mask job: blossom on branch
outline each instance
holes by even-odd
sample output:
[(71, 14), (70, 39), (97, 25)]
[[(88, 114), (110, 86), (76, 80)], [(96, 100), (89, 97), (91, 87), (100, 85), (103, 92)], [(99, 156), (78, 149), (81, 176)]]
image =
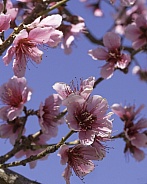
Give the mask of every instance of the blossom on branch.
[(6, 83), (5, 83), (1, 86), (0, 87), (0, 100), (5, 106), (0, 108), (0, 118), (6, 120), (4, 119), (11, 121), (15, 119), (16, 117), (20, 115), (23, 110), (24, 106), (25, 103), (30, 100), (31, 96), (32, 93), (30, 88), (28, 87), (27, 86), (27, 82), (25, 78), (18, 78), (15, 76), (14, 76)]
[(144, 15), (140, 15), (140, 17), (139, 15), (135, 21), (135, 24), (129, 25), (126, 27), (125, 34), (126, 38), (127, 38), (133, 42), (132, 45), (132, 47), (136, 50), (146, 45), (147, 43), (147, 20), (145, 16)]
[(130, 55), (122, 53), (121, 52), (121, 39), (119, 35), (113, 32), (107, 32), (105, 36), (104, 34), (103, 41), (103, 43), (105, 47), (103, 48), (98, 48), (93, 50), (89, 50), (89, 55), (95, 60), (106, 60), (107, 64), (104, 65), (101, 70), (101, 76), (106, 79), (110, 78), (113, 74), (114, 70), (118, 68), (123, 70), (123, 69), (127, 68), (127, 67), (131, 60)]
[(57, 136), (58, 128), (57, 126), (63, 123), (65, 119), (56, 117), (58, 116), (60, 112), (59, 109), (62, 102), (62, 101), (59, 95), (58, 94), (54, 94), (50, 96), (45, 100), (45, 104), (43, 106), (42, 102), (39, 109), (39, 122), (43, 133), (49, 135), (51, 136), (49, 137), (53, 137)]
[(61, 47), (63, 50), (64, 48), (64, 52), (67, 54), (70, 54), (72, 51), (71, 44), (72, 46), (73, 42), (77, 36), (84, 31), (85, 27), (84, 19), (82, 17), (78, 17), (78, 21), (79, 21), (77, 24), (65, 25), (63, 23), (61, 27), (60, 25), (60, 29), (63, 33), (63, 41)]
[(73, 169), (75, 173), (79, 178), (83, 179), (83, 177), (93, 171), (95, 167), (93, 162), (90, 160), (99, 160), (99, 156), (96, 151), (96, 149), (90, 146), (87, 146), (79, 144), (79, 145), (73, 147), (69, 147), (66, 145), (62, 145), (59, 151), (59, 154), (58, 154), (61, 158), (61, 164), (64, 165), (67, 163), (67, 168), (66, 166), (65, 170), (63, 174), (64, 179), (65, 177), (66, 183), (66, 184), (70, 184), (70, 177), (72, 173), (72, 169)]
[[(50, 26), (49, 22), (47, 26), (47, 24), (48, 18), (46, 21), (46, 18), (44, 22), (42, 22), (43, 20), (39, 23), (36, 21), (37, 23), (35, 24), (34, 22), (33, 26), (35, 25), (37, 26), (38, 24), (38, 27), (34, 27), (33, 29), (30, 28), (29, 32), (26, 30), (25, 29), (23, 30), (18, 34), (13, 42), (13, 45), (9, 47), (6, 54), (3, 58), (5, 65), (8, 65), (11, 61), (14, 55), (15, 58), (13, 62), (13, 66), (14, 74), (19, 77), (23, 77), (25, 74), (25, 72), (28, 60), (30, 59), (34, 61), (38, 64), (41, 62), (43, 53), (42, 51), (38, 49), (38, 46), (43, 44), (47, 44), (48, 46), (53, 47), (57, 46), (60, 41), (61, 41), (62, 35), (63, 35), (61, 31), (55, 30), (54, 26), (55, 27), (58, 26), (61, 21), (57, 22), (54, 18), (51, 22), (54, 25)], [(48, 17), (50, 18), (49, 20), (52, 18)], [(54, 20), (56, 21), (54, 22), (53, 20)]]
[(147, 147), (147, 135), (145, 134), (145, 130), (147, 130), (147, 119), (143, 118), (139, 119), (136, 123), (136, 120), (137, 116), (144, 106), (143, 105), (141, 106), (136, 110), (135, 111), (135, 106), (131, 106), (127, 107), (128, 106), (122, 107), (121, 105), (117, 104), (113, 104), (111, 108), (112, 108), (112, 111), (120, 117), (124, 123), (124, 139), (126, 143), (126, 146), (124, 151), (125, 153), (129, 151), (134, 157), (137, 161), (140, 161), (144, 159), (145, 157), (145, 155), (143, 151), (139, 149), (142, 147)]
[(94, 141), (96, 136), (103, 138), (110, 138), (110, 137), (112, 130), (112, 120), (109, 120), (110, 116), (111, 118), (112, 113), (105, 114), (108, 108), (107, 100), (98, 95), (93, 95), (95, 96), (90, 97), (86, 100), (84, 100), (81, 96), (77, 95), (70, 95), (66, 100), (67, 111), (68, 113), (66, 117), (67, 122), (70, 128), (75, 131), (79, 132), (79, 138), (81, 143), (85, 145), (91, 145)]

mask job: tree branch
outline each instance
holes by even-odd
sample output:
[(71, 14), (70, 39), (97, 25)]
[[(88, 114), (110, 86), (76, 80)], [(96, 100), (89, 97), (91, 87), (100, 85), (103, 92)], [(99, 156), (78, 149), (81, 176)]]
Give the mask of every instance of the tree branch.
[(13, 171), (9, 169), (0, 169), (0, 184), (42, 184), (36, 181), (33, 181)]

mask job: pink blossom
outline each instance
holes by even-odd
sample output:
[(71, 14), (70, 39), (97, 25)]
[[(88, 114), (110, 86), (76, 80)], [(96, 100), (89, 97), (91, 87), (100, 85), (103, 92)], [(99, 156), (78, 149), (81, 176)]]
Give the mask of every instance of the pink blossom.
[(90, 160), (99, 160), (99, 158), (95, 149), (96, 148), (94, 148), (90, 146), (85, 146), (80, 144), (76, 146), (70, 148), (66, 145), (61, 146), (61, 149), (59, 150), (59, 154), (58, 154), (61, 158), (61, 164), (63, 164), (63, 165), (67, 163), (67, 166), (63, 174), (63, 176), (65, 179), (67, 184), (70, 184), (70, 177), (72, 173), (72, 169), (73, 169), (75, 173), (78, 177), (82, 179), (83, 177), (93, 171), (95, 166), (94, 167), (94, 163)]
[(0, 33), (10, 28), (10, 21), (11, 21), (9, 13), (8, 15), (6, 15), (2, 13), (0, 15)]
[(82, 96), (85, 99), (87, 99), (91, 93), (92, 92), (95, 81), (95, 77), (89, 77), (88, 79), (82, 80), (81, 78), (80, 84), (79, 86), (74, 84), (74, 81), (71, 82), (71, 85), (67, 85), (67, 84), (62, 82), (58, 82), (53, 85), (53, 89), (57, 91), (56, 92), (60, 95), (63, 100), (67, 98), (69, 95), (74, 94)]
[(98, 48), (94, 50), (89, 50), (89, 55), (95, 60), (105, 60), (108, 62), (102, 67), (101, 72), (101, 76), (106, 79), (110, 78), (113, 74), (114, 70), (118, 68), (123, 70), (124, 69), (127, 67), (131, 60), (130, 56), (126, 54), (122, 53), (121, 53), (120, 49), (121, 45), (121, 39), (118, 34), (112, 32), (108, 32), (103, 38), (103, 41), (105, 48)]
[(145, 129), (147, 129), (147, 119), (142, 119), (144, 118), (140, 119), (136, 124), (131, 123), (133, 124), (129, 124), (129, 126), (126, 126), (125, 129), (125, 134), (126, 138), (130, 141), (132, 145), (138, 148), (143, 147), (147, 147), (147, 137), (143, 131)]
[(30, 100), (31, 96), (32, 93), (30, 88), (28, 86), (27, 88), (27, 83), (25, 78), (18, 78), (15, 76), (8, 81), (8, 82), (3, 84), (0, 88), (0, 98), (1, 102), (6, 106), (0, 108), (0, 118), (5, 120), (7, 119), (10, 121), (14, 120), (16, 117), (20, 115), (23, 110), (24, 106), (25, 103)]
[(103, 138), (107, 137), (109, 138), (111, 134), (112, 130), (112, 121), (108, 119), (111, 117), (112, 113), (105, 114), (108, 108), (107, 100), (98, 95), (94, 95), (94, 96), (88, 98), (86, 101), (81, 97), (77, 95), (70, 95), (66, 100), (67, 109), (68, 113), (66, 117), (67, 122), (70, 128), (78, 132), (79, 132), (79, 138), (82, 144), (86, 145), (90, 145), (94, 142), (95, 136), (98, 136)]
[[(125, 29), (127, 25), (131, 24), (133, 20), (135, 20), (138, 16), (143, 15), (147, 15), (147, 11), (146, 2), (145, 0), (137, 0), (133, 6), (128, 9), (128, 8), (124, 10), (124, 7), (119, 5), (118, 10), (114, 16), (113, 14), (113, 16), (115, 20), (115, 32), (123, 35), (125, 33)], [(122, 12), (124, 12), (120, 17), (120, 12), (124, 11)]]
[[(24, 128), (23, 125), (23, 118), (21, 122), (21, 119), (16, 118), (16, 119), (12, 121), (8, 121), (8, 122), (1, 125), (0, 126), (0, 137), (3, 138), (9, 138), (10, 140), (10, 142), (13, 146), (15, 143), (16, 139), (17, 139), (19, 134), (22, 132), (22, 128)], [(25, 129), (23, 129), (23, 134), (25, 131)], [(2, 119), (5, 120), (6, 120), (6, 118), (6, 117)]]
[(37, 48), (38, 44), (42, 44), (46, 42), (44, 41), (49, 39), (48, 38), (47, 34), (49, 33), (49, 30), (45, 28), (35, 28), (28, 33), (26, 30), (22, 30), (16, 37), (13, 43), (13, 46), (10, 46), (6, 54), (3, 58), (5, 65), (8, 65), (11, 61), (14, 55), (15, 57), (15, 58), (13, 62), (13, 66), (14, 74), (19, 77), (23, 77), (25, 74), (26, 66), (29, 58), (34, 61), (38, 64), (40, 63), (42, 58), (43, 52)]
[(141, 106), (136, 110), (135, 111), (135, 106), (131, 106), (127, 107), (128, 106), (122, 107), (122, 106), (118, 104), (114, 104), (111, 108), (112, 108), (112, 111), (120, 117), (124, 122), (124, 139), (126, 142), (126, 146), (124, 151), (125, 153), (128, 151), (132, 154), (137, 161), (141, 161), (145, 156), (142, 150), (139, 149), (142, 147), (147, 147), (147, 137), (144, 130), (146, 130), (147, 128), (147, 119), (142, 118), (135, 123), (137, 116), (144, 106), (143, 105)]
[(141, 105), (136, 111), (135, 108), (136, 108), (135, 105), (131, 106), (125, 106), (123, 107), (122, 105), (118, 104), (113, 104), (111, 107), (112, 111), (117, 115), (124, 121), (126, 122), (130, 122), (134, 120), (135, 120), (136, 117), (144, 107), (144, 105)]
[(57, 135), (58, 129), (58, 125), (64, 122), (64, 119), (62, 118), (57, 118), (60, 112), (59, 109), (62, 101), (61, 100), (60, 96), (58, 94), (54, 94), (50, 96), (45, 100), (45, 104), (43, 106), (42, 102), (39, 109), (39, 122), (43, 133), (46, 134), (50, 135), (50, 137), (55, 137)]
[(11, 0), (7, 0), (6, 3), (6, 7), (7, 11), (6, 14), (9, 14), (11, 18), (11, 22), (12, 21), (16, 18), (18, 12), (18, 8), (14, 8), (12, 3)]
[(74, 39), (75, 41), (75, 37), (76, 37), (83, 31), (84, 31), (85, 26), (84, 19), (82, 17), (78, 17), (79, 21), (80, 22), (76, 24), (66, 25), (62, 25), (60, 28), (60, 29), (63, 33), (64, 37), (63, 35), (63, 42), (61, 46), (62, 49), (64, 49), (64, 51), (66, 54), (70, 54), (72, 51), (71, 44), (72, 46)]
[(135, 21), (135, 24), (129, 25), (126, 27), (125, 34), (126, 38), (130, 39), (133, 43), (132, 44), (133, 48), (136, 50), (146, 45), (147, 43), (146, 39), (147, 33), (147, 18), (146, 20), (145, 16), (141, 15), (137, 17)]

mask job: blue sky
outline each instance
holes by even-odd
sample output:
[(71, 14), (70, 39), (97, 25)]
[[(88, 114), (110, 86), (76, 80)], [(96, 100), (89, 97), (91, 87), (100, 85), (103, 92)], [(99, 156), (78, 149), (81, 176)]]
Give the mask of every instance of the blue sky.
[[(77, 38), (73, 47), (73, 52), (69, 55), (65, 55), (62, 49), (59, 47), (55, 49), (43, 48), (44, 54), (42, 62), (39, 66), (30, 62), (29, 62), (27, 71), (26, 72), (26, 77), (29, 86), (33, 89), (33, 93), (31, 101), (26, 104), (28, 108), (38, 109), (41, 101), (43, 102), (50, 95), (56, 92), (52, 89), (52, 85), (56, 82), (63, 82), (70, 83), (70, 81), (76, 77), (78, 79), (82, 78), (85, 79), (91, 76), (98, 78), (100, 77), (99, 70), (100, 72), (100, 66), (102, 66), (106, 63), (103, 61), (94, 61), (87, 53), (89, 49), (93, 49), (97, 47), (97, 45), (91, 43), (82, 35)], [(125, 145), (122, 140), (115, 140), (107, 143), (106, 144), (109, 150), (105, 158), (101, 161), (95, 163), (96, 167), (93, 172), (85, 177), (84, 182), (87, 184), (130, 184), (147, 184), (147, 176), (146, 172), (147, 166), (147, 158), (140, 162), (135, 161), (131, 156), (126, 160), (123, 150)], [(115, 103), (121, 103), (124, 105), (130, 104), (131, 105), (135, 103), (137, 107), (142, 104), (145, 104), (145, 108), (141, 112), (141, 116), (147, 118), (147, 84), (139, 81), (137, 76), (132, 75), (132, 68), (131, 66), (129, 73), (126, 75), (118, 71), (116, 71), (111, 79), (103, 81), (94, 89), (93, 94), (97, 94), (102, 96), (108, 100), (109, 107), (110, 106)], [(31, 179), (36, 180), (44, 184), (64, 184), (65, 182), (61, 175), (64, 170), (65, 166), (60, 165), (60, 158), (58, 157), (57, 152), (47, 158), (49, 160), (42, 161), (38, 161), (36, 168), (31, 170), (28, 165), (26, 167), (20, 166), (12, 169)], [(112, 20), (110, 15), (113, 9), (105, 3), (102, 4), (105, 16), (103, 19), (94, 17), (90, 9), (85, 8), (84, 3), (80, 3), (79, 0), (71, 0), (67, 4), (69, 8), (73, 13), (83, 17), (86, 21), (86, 25), (97, 38), (100, 38), (112, 24)], [(5, 67), (2, 61), (0, 64), (0, 85), (9, 80), (13, 75), (12, 68), (12, 63), (7, 67)], [(33, 133), (39, 129), (38, 121), (37, 118), (29, 118), (27, 125), (27, 133)], [(113, 131), (114, 135), (122, 131), (123, 123), (114, 114)], [(48, 143), (54, 143), (60, 140), (60, 138), (68, 132), (66, 125), (59, 126), (59, 137), (52, 139)], [(0, 139), (1, 149), (1, 154), (5, 153), (13, 147), (9, 144), (9, 140)], [(147, 68), (147, 55), (140, 54), (138, 57), (140, 64)], [(82, 184), (81, 180), (73, 174), (71, 178), (71, 184)]]

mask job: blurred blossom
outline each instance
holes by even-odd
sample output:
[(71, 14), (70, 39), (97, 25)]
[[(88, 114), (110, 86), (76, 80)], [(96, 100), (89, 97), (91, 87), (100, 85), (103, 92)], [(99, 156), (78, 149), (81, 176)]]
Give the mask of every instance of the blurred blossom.
[(118, 68), (123, 70), (123, 69), (127, 68), (127, 67), (131, 60), (130, 55), (122, 53), (121, 52), (120, 48), (121, 46), (121, 39), (119, 35), (113, 32), (107, 32), (105, 36), (104, 34), (103, 41), (103, 43), (105, 47), (101, 48), (98, 48), (93, 50), (89, 50), (88, 54), (95, 60), (106, 60), (107, 63), (102, 67), (101, 72), (101, 76), (106, 79), (110, 78), (113, 74), (114, 70)]
[(85, 26), (84, 19), (82, 17), (78, 17), (78, 22), (77, 24), (65, 25), (63, 23), (61, 27), (60, 25), (60, 29), (63, 33), (63, 41), (61, 47), (63, 50), (64, 48), (64, 52), (67, 54), (70, 54), (72, 51), (71, 44), (72, 46), (74, 39), (75, 41), (75, 38), (79, 36), (79, 34), (83, 32), (85, 30)]
[(6, 8), (7, 10), (6, 14), (9, 14), (11, 18), (11, 22), (12, 21), (16, 18), (18, 12), (18, 8), (14, 8), (11, 0), (7, 0), (6, 3)]
[(57, 136), (58, 131), (58, 127), (56, 127), (64, 122), (64, 119), (62, 118), (57, 118), (60, 112), (59, 109), (62, 102), (62, 101), (59, 95), (58, 94), (54, 94), (50, 96), (45, 100), (45, 104), (43, 106), (42, 102), (39, 109), (39, 122), (43, 133), (49, 135), (51, 136), (49, 137), (53, 137)]
[(67, 83), (59, 82), (58, 82), (53, 85), (53, 89), (57, 91), (56, 92), (60, 95), (63, 100), (64, 101), (69, 95), (73, 94), (82, 96), (85, 99), (87, 99), (93, 90), (93, 88), (95, 81), (95, 77), (89, 77), (88, 79), (82, 80), (81, 78), (80, 85), (76, 84), (76, 86), (73, 80), (71, 83), (71, 85), (65, 84)]
[(94, 141), (96, 136), (98, 136), (103, 138), (110, 137), (112, 130), (112, 120), (109, 120), (110, 116), (111, 118), (112, 113), (105, 114), (108, 109), (108, 107), (107, 100), (98, 95), (93, 95), (95, 96), (90, 97), (85, 101), (81, 96), (77, 95), (70, 95), (66, 100), (67, 111), (68, 113), (66, 117), (67, 122), (70, 128), (75, 131), (79, 132), (79, 138), (81, 143), (85, 145), (89, 145), (93, 143)]
[(137, 116), (144, 107), (144, 105), (141, 105), (136, 111), (135, 107), (136, 109), (135, 105), (131, 106), (125, 106), (123, 107), (122, 105), (118, 104), (113, 104), (111, 107), (112, 111), (121, 118), (122, 121), (126, 122), (125, 124), (135, 120), (137, 117)]
[(147, 69), (141, 69), (139, 66), (135, 66), (132, 71), (133, 74), (138, 75), (141, 81), (143, 81), (147, 82)]
[(30, 88), (28, 86), (27, 88), (27, 83), (25, 78), (18, 78), (15, 76), (14, 76), (6, 83), (5, 83), (1, 86), (0, 87), (0, 100), (5, 106), (0, 108), (0, 118), (4, 120), (5, 120), (9, 119), (7, 120), (11, 121), (13, 120), (22, 113), (24, 106), (25, 103), (30, 100), (31, 96), (32, 93)]
[[(123, 34), (124, 34), (125, 29), (127, 25), (131, 24), (138, 16), (143, 15), (147, 15), (147, 8), (145, 4), (146, 4), (146, 1), (144, 0), (137, 0), (134, 5), (129, 8), (127, 8), (127, 9), (122, 6), (120, 6), (118, 7), (118, 11), (114, 14), (113, 15), (113, 16), (115, 20), (115, 25), (114, 29), (116, 33)], [(121, 13), (122, 12), (124, 13)]]
[(142, 118), (137, 121), (137, 116), (140, 112), (144, 106), (142, 104), (136, 111), (135, 109), (135, 105), (133, 106), (128, 106), (122, 107), (121, 105), (117, 104), (113, 104), (111, 108), (112, 108), (112, 111), (120, 117), (124, 123), (124, 137), (123, 137), (126, 143), (125, 149), (124, 151), (125, 153), (130, 152), (137, 161), (140, 161), (144, 159), (145, 157), (145, 153), (141, 150), (139, 149), (142, 148), (147, 147), (147, 135), (145, 134), (145, 130), (147, 130), (147, 119), (143, 118)]
[(101, 9), (100, 3), (103, 1), (99, 0), (100, 1), (95, 0), (95, 1), (90, 3), (88, 0), (80, 0), (80, 1), (85, 3), (86, 1), (86, 7), (91, 9), (94, 15), (94, 16), (101, 17), (103, 16), (103, 11)]
[(64, 165), (67, 163), (67, 168), (66, 166), (65, 170), (63, 174), (64, 179), (65, 177), (66, 183), (66, 184), (70, 184), (70, 177), (72, 174), (72, 169), (79, 178), (83, 179), (83, 177), (93, 171), (95, 167), (93, 162), (90, 160), (99, 160), (99, 156), (96, 151), (96, 149), (90, 146), (85, 146), (80, 144), (78, 145), (73, 147), (69, 147), (66, 145), (62, 145), (59, 151), (59, 154), (58, 154), (61, 158), (61, 164)]
[(11, 19), (9, 14), (7, 15), (6, 15), (2, 13), (0, 13), (0, 33), (10, 28), (10, 23)]
[(129, 25), (126, 27), (125, 34), (126, 38), (127, 38), (133, 42), (132, 45), (132, 47), (136, 50), (146, 45), (147, 43), (146, 36), (147, 38), (147, 18), (145, 16), (141, 15), (140, 16), (139, 15), (135, 21), (135, 24)]

